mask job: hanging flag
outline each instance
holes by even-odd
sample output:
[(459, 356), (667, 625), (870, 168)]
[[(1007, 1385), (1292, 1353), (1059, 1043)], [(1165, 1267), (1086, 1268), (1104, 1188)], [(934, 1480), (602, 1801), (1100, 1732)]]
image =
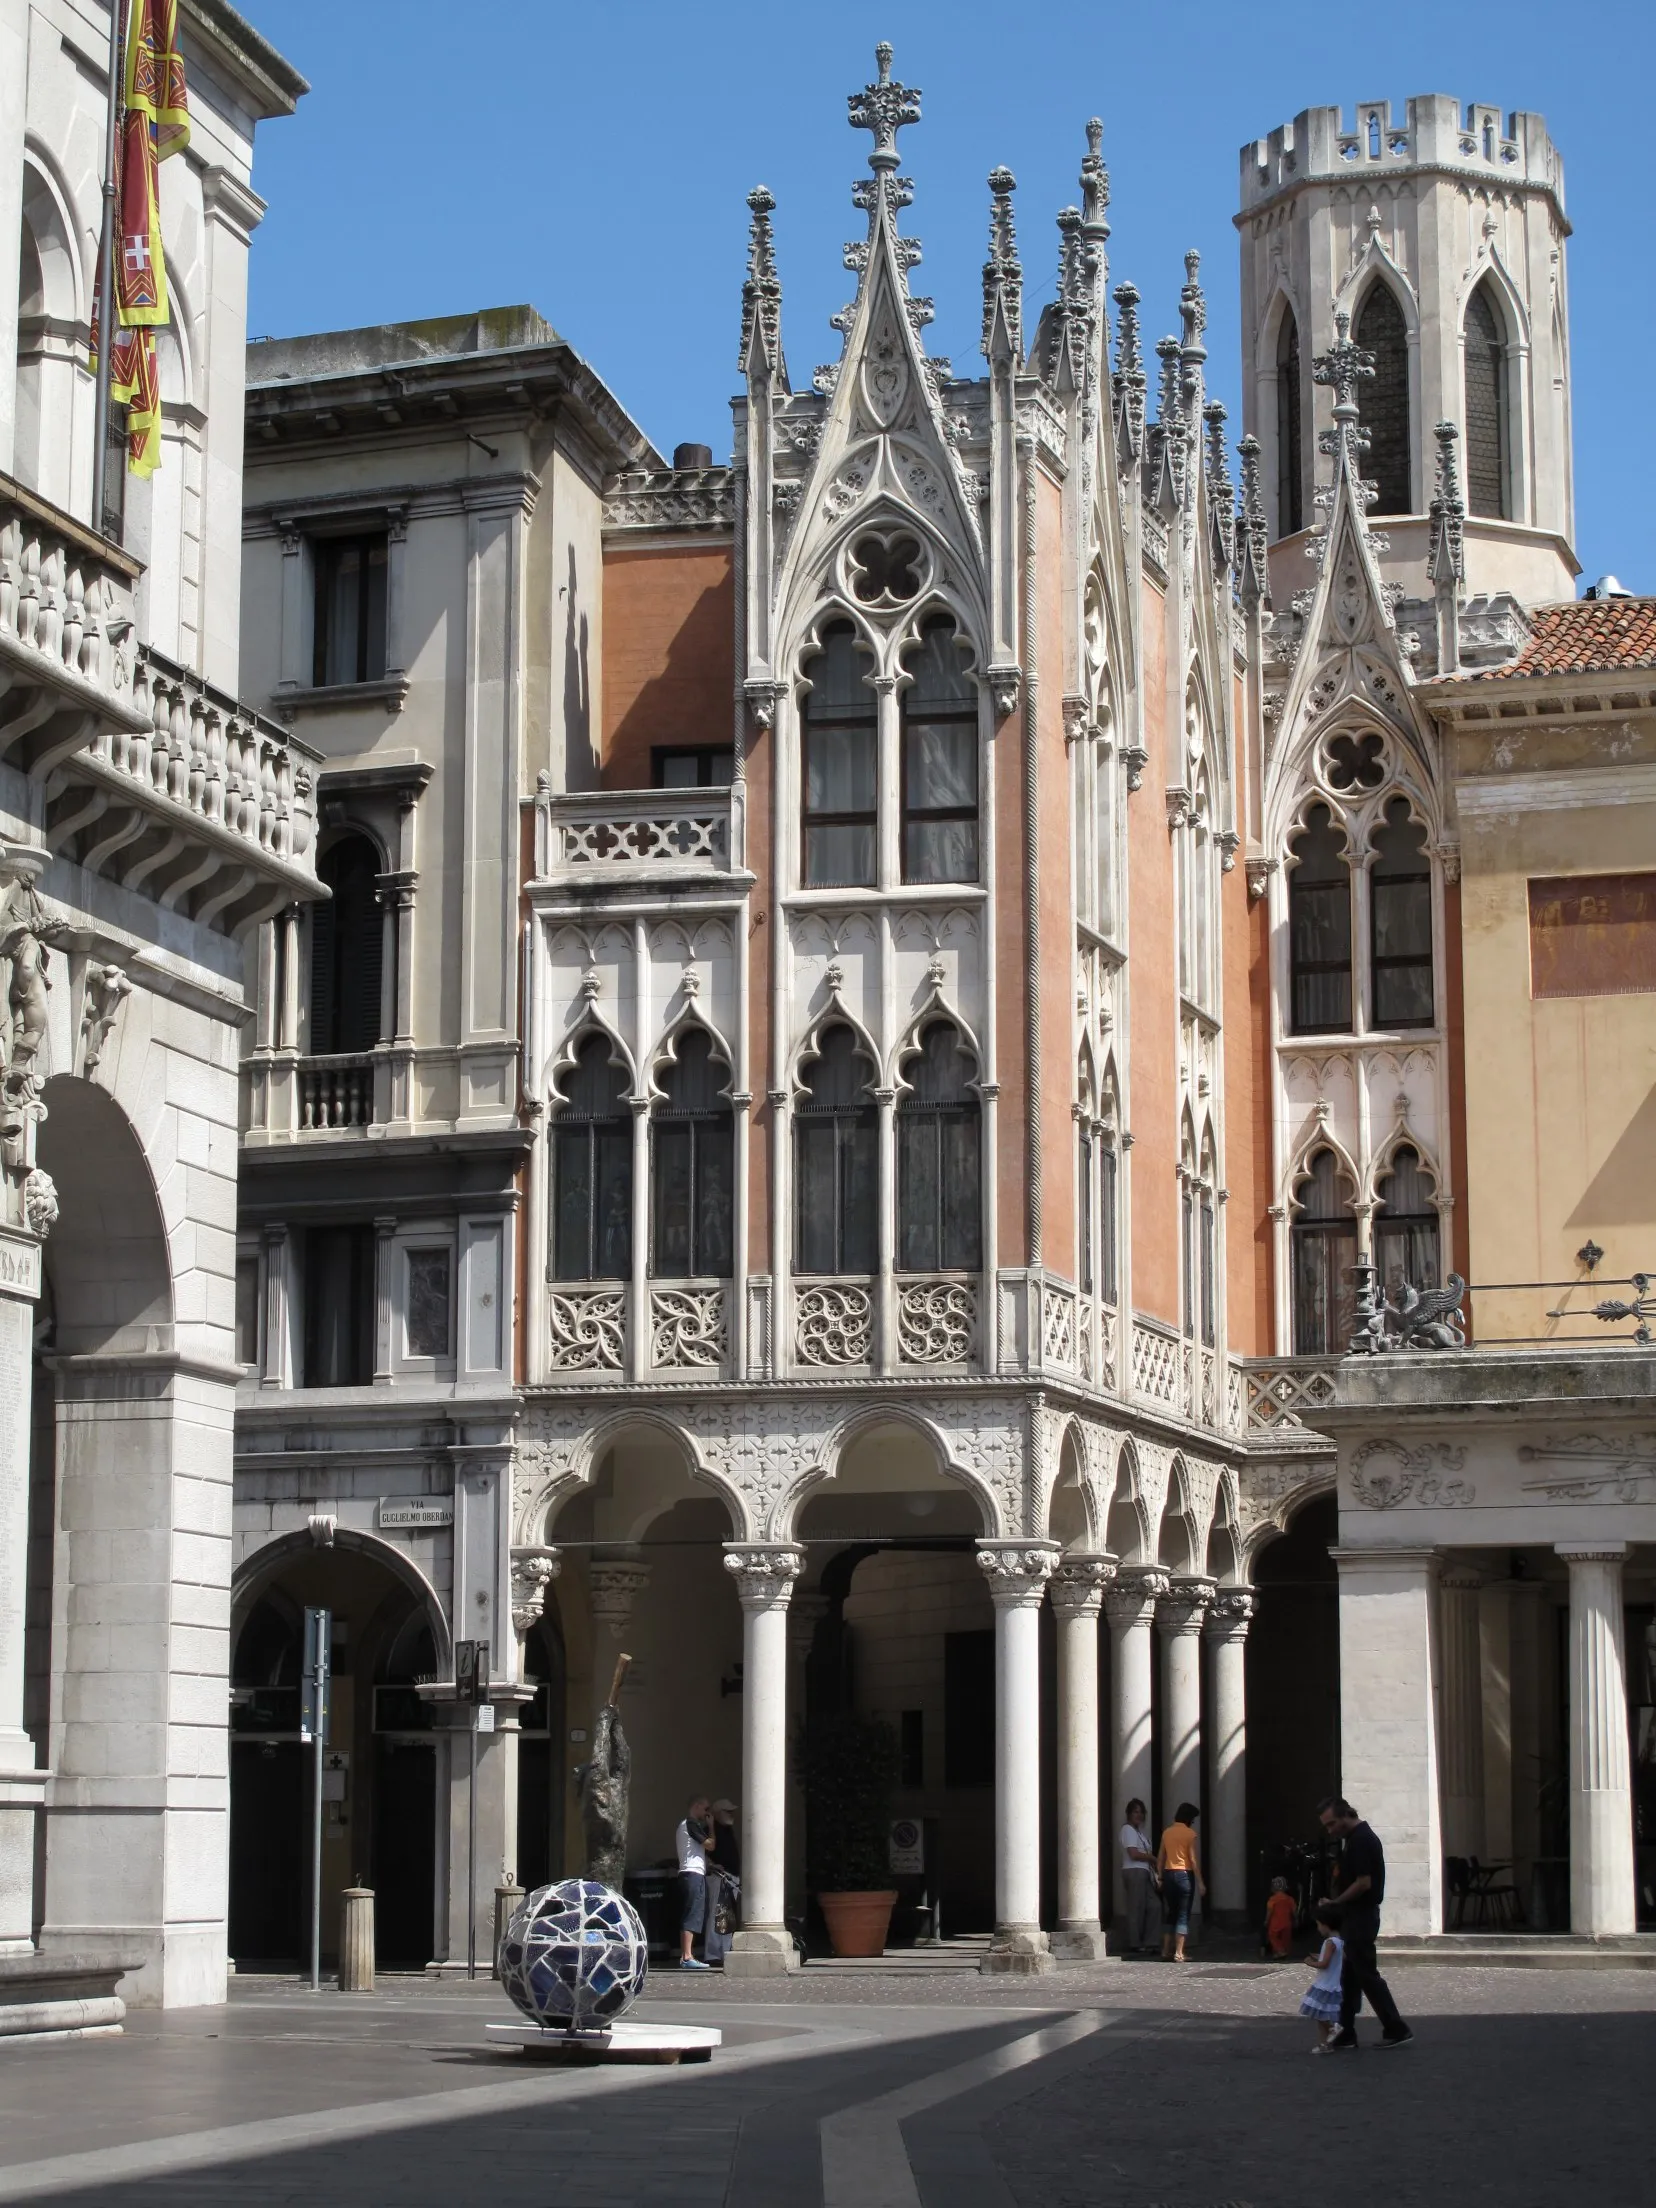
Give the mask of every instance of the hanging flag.
[(111, 356), (111, 396), (128, 407), (128, 464), (133, 475), (148, 477), (160, 461), (161, 403), (154, 331), (170, 320), (160, 213), (158, 167), (161, 159), (187, 146), (190, 130), (183, 60), (177, 44), (176, 0), (129, 0), (116, 201), (116, 330)]

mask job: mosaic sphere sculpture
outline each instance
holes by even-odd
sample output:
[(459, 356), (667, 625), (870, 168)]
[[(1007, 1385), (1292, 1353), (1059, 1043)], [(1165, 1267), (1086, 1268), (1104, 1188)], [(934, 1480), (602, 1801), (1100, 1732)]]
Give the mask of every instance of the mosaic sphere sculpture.
[(572, 1879), (532, 1890), (515, 1909), (503, 1937), (498, 1960), (500, 1981), (519, 2010), (545, 2028), (578, 2031), (602, 2028), (620, 2016), (641, 1992), (647, 1972), (647, 1937), (638, 1913), (620, 1893), (593, 1880)]

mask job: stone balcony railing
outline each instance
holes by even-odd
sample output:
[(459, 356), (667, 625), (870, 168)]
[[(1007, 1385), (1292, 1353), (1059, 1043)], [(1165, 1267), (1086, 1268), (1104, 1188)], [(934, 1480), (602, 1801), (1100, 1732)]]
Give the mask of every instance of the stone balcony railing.
[(535, 798), (535, 872), (540, 881), (582, 887), (609, 880), (632, 887), (683, 877), (728, 877), (741, 866), (741, 786), (662, 790), (552, 793), (543, 782)]
[(0, 761), (29, 777), (43, 795), (39, 816), (49, 850), (204, 924), (232, 932), (294, 900), (316, 897), (314, 754), (234, 699), (136, 640), (133, 594), (139, 563), (9, 478), (0, 475)]

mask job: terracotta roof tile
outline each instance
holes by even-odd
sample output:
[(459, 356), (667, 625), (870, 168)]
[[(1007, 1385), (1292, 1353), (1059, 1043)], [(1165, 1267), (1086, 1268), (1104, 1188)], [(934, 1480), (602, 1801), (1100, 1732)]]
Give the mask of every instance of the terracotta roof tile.
[(1533, 632), (1513, 661), (1478, 671), (1478, 679), (1494, 680), (1612, 672), (1623, 669), (1656, 668), (1656, 597), (1631, 597), (1576, 601), (1531, 609), (1529, 616)]

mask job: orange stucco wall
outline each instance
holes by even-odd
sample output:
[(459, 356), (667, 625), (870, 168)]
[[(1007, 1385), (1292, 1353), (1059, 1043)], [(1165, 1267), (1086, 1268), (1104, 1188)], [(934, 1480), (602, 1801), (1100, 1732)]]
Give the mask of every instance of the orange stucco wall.
[(644, 788), (652, 785), (651, 752), (656, 745), (727, 745), (731, 742), (734, 638), (733, 553), (729, 545), (606, 549), (604, 567), (602, 777), (608, 788)]
[(1173, 859), (1165, 812), (1167, 691), (1165, 603), (1161, 590), (1147, 581), (1144, 588), (1143, 656), (1146, 764), (1141, 789), (1128, 798), (1127, 868), (1130, 909), (1131, 1094), (1128, 1117), (1135, 1144), (1129, 1154), (1132, 1182), (1132, 1288), (1135, 1307), (1176, 1325), (1180, 1319), (1177, 1087), (1177, 994)]

